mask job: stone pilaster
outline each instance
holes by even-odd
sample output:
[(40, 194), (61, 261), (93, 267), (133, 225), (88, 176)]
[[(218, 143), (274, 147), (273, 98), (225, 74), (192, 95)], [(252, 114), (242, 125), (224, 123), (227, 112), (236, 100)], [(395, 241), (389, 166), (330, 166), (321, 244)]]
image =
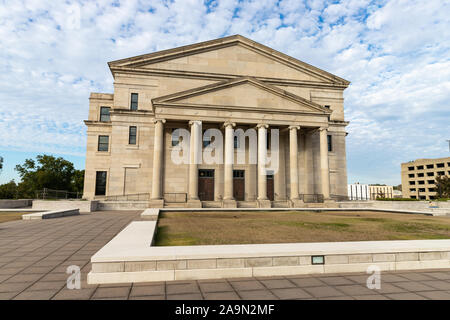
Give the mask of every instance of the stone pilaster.
[(329, 171), (328, 148), (328, 144), (327, 137), (328, 129), (322, 127), (319, 129), (320, 135), (320, 157), (321, 179), (321, 183), (322, 193), (325, 201), (330, 201), (330, 186)]

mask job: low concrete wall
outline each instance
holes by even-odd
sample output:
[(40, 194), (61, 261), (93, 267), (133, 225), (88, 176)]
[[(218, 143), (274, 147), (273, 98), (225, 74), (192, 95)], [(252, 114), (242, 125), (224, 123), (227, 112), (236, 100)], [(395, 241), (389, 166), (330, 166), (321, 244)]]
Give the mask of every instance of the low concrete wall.
[(36, 220), (47, 219), (56, 218), (75, 215), (79, 215), (79, 209), (69, 209), (67, 210), (60, 210), (50, 211), (40, 212), (22, 215), (22, 219), (25, 220)]
[(148, 201), (98, 201), (98, 203), (97, 210), (101, 211), (120, 210), (135, 210), (146, 209), (150, 206)]
[[(88, 283), (95, 284), (204, 279), (312, 274), (351, 272), (365, 272), (369, 266), (377, 266), (381, 271), (445, 268), (450, 268), (450, 240), (366, 241), (350, 242), (270, 244), (157, 247), (151, 246), (156, 228), (156, 221), (136, 221), (131, 223), (91, 258), (92, 270), (88, 275)], [(313, 256), (323, 257), (323, 264), (312, 264)]]
[(30, 199), (22, 199), (14, 200), (7, 199), (3, 200), (0, 200), (0, 208), (23, 208), (28, 207), (32, 205), (32, 200)]
[(97, 211), (98, 205), (98, 201), (94, 200), (91, 201), (89, 200), (33, 200), (32, 208), (42, 210), (56, 210), (75, 209), (79, 209), (80, 212), (90, 212)]
[(435, 212), (450, 213), (450, 202), (448, 201), (445, 202), (441, 201), (433, 201), (431, 205), (430, 205), (429, 201), (348, 201), (344, 202), (337, 202), (338, 208), (367, 208), (382, 209), (405, 210), (418, 211), (431, 212)]

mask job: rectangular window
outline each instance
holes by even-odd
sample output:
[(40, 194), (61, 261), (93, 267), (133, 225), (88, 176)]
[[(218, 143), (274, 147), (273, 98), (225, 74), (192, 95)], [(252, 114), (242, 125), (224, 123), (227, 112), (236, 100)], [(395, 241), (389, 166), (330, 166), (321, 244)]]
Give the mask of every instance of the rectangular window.
[(420, 177), (424, 177), (424, 173), (418, 173), (418, 175), (416, 176)]
[(243, 170), (233, 170), (233, 178), (242, 178), (242, 180), (245, 176), (245, 171)]
[(236, 149), (240, 147), (239, 140), (238, 136), (234, 136), (234, 148)]
[(129, 144), (132, 145), (136, 145), (137, 128), (136, 126), (130, 126), (129, 129)]
[(100, 110), (100, 121), (103, 122), (109, 122), (110, 120), (110, 107), (101, 107)]
[(439, 163), (435, 166), (437, 166), (437, 168), (443, 168), (444, 167), (444, 163)]
[(415, 192), (417, 190), (414, 188), (410, 188), (410, 192)]
[(429, 172), (428, 171), (427, 176), (434, 176), (434, 172)]
[(409, 179), (410, 178), (414, 178), (414, 174), (408, 174)]
[(441, 171), (437, 172), (437, 174), (438, 176), (445, 175), (445, 171)]
[(109, 136), (101, 135), (100, 135), (98, 139), (98, 151), (108, 151), (109, 147)]
[(430, 184), (434, 184), (435, 183), (434, 180), (428, 180), (427, 183)]
[(105, 195), (106, 193), (106, 184), (107, 172), (105, 171), (97, 171), (96, 174), (96, 180), (95, 191), (95, 195)]
[(414, 169), (414, 167), (408, 167), (409, 172), (410, 171), (413, 171)]
[(422, 165), (418, 166), (417, 165), (417, 170), (423, 170), (424, 168), (424, 166)]
[(179, 131), (175, 131), (178, 130), (174, 128), (173, 130), (172, 128), (171, 140), (172, 144), (172, 148), (174, 146), (178, 146), (179, 144), (179, 140), (180, 136), (179, 135)]
[(432, 164), (428, 165), (425, 166), (427, 167), (425, 168), (430, 169), (434, 168), (434, 165)]
[(415, 185), (415, 181), (410, 181), (409, 184), (411, 185)]
[(333, 136), (329, 135), (327, 137), (328, 146), (328, 150), (329, 152), (333, 151), (332, 144), (332, 137)]
[(138, 110), (138, 93), (131, 93), (131, 100), (130, 109), (136, 111), (134, 110)]
[(330, 105), (325, 105), (324, 107), (328, 109), (330, 109)]

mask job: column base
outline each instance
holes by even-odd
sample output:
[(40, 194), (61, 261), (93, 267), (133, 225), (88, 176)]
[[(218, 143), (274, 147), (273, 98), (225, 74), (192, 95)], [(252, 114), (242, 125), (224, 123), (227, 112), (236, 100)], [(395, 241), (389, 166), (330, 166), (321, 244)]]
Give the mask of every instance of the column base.
[(271, 208), (271, 201), (267, 199), (268, 200), (257, 200), (258, 208)]
[(162, 199), (153, 199), (149, 201), (149, 207), (152, 208), (163, 208), (164, 206), (164, 200)]
[(237, 204), (236, 200), (232, 199), (228, 199), (230, 200), (223, 200), (222, 203), (222, 208), (237, 208)]
[(187, 201), (186, 206), (188, 208), (202, 208), (202, 204), (200, 200), (196, 199), (191, 199)]
[(292, 199), (288, 200), (290, 201), (290, 207), (293, 208), (297, 208), (304, 207), (304, 201), (300, 199)]

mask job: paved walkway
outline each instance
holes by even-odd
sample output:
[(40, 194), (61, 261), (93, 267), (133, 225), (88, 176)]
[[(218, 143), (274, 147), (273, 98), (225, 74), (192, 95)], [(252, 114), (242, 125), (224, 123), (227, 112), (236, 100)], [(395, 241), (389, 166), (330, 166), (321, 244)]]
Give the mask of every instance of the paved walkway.
[[(381, 290), (370, 290), (365, 286), (367, 275), (363, 274), (329, 275), (325, 276), (299, 276), (198, 281), (187, 281), (118, 285), (88, 285), (85, 280), (90, 268), (89, 258), (129, 223), (133, 220), (139, 220), (139, 211), (111, 211), (47, 220), (17, 221), (0, 224), (0, 299), (445, 299), (450, 300), (450, 269), (413, 272), (393, 272), (381, 274)], [(81, 289), (77, 290), (66, 289), (67, 269), (71, 264), (81, 267), (82, 277)]]

